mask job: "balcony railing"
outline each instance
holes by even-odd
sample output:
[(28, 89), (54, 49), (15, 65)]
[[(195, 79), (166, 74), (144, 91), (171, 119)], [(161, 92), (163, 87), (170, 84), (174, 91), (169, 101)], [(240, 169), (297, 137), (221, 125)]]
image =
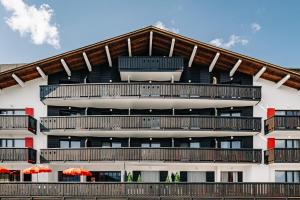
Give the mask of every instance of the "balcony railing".
[(151, 72), (156, 71), (160, 72), (171, 71), (179, 71), (177, 70), (183, 71), (184, 61), (182, 57), (160, 57), (154, 56), (148, 57), (150, 56), (129, 57), (122, 56), (118, 58), (119, 71), (140, 71)]
[(40, 96), (41, 100), (53, 98), (94, 98), (127, 97), (150, 98), (184, 98), (182, 99), (191, 98), (215, 99), (238, 100), (250, 100), (259, 101), (261, 98), (261, 87), (257, 86), (228, 85), (208, 84), (194, 84), (176, 83), (172, 84), (166, 83), (153, 84), (137, 83), (104, 83), (100, 84), (73, 84), (51, 85), (40, 86)]
[(261, 118), (247, 117), (227, 117), (205, 116), (192, 116), (188, 115), (172, 116), (167, 116), (133, 115), (101, 115), (97, 116), (69, 116), (47, 117), (41, 117), (41, 131), (59, 130), (71, 129), (84, 130), (126, 130), (131, 129), (142, 130), (146, 129), (155, 130), (187, 130), (194, 131), (204, 130), (227, 131), (242, 131), (259, 132), (261, 129)]
[(75, 197), (83, 199), (88, 198), (100, 198), (125, 198), (123, 199), (133, 198), (137, 199), (142, 198), (156, 198), (160, 199), (160, 197), (187, 199), (191, 199), (197, 197), (205, 198), (224, 199), (224, 197), (238, 199), (254, 199), (258, 198), (271, 199), (279, 199), (277, 198), (288, 199), (294, 197), (300, 197), (300, 184), (294, 183), (112, 183), (108, 182), (104, 183), (56, 183), (0, 183), (0, 191), (1, 197), (48, 197), (48, 199), (55, 197), (66, 197), (70, 198)]
[(296, 130), (300, 131), (300, 116), (275, 116), (265, 120), (265, 134), (267, 134), (277, 130), (280, 131), (296, 131)]
[(30, 116), (24, 115), (0, 115), (0, 130), (28, 130), (33, 133), (36, 134), (37, 122), (38, 121), (34, 118)]
[(128, 148), (91, 148), (69, 149), (41, 149), (41, 162), (62, 161), (153, 161), (176, 162), (222, 162), (249, 163), (261, 163), (262, 153), (262, 149), (212, 149), (190, 148), (137, 148), (132, 147)]
[(0, 148), (0, 160), (1, 162), (14, 161), (26, 161), (30, 163), (36, 163), (36, 151), (35, 149), (27, 148)]
[(298, 148), (274, 148), (276, 149), (272, 149), (265, 151), (266, 164), (267, 163), (300, 163), (300, 149)]

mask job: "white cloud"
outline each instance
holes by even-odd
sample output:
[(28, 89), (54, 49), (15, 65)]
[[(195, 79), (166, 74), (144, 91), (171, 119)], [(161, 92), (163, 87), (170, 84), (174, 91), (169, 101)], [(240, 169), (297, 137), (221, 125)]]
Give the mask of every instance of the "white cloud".
[(60, 48), (60, 41), (58, 28), (56, 24), (51, 24), (51, 19), (53, 15), (53, 11), (48, 4), (42, 4), (39, 8), (34, 5), (28, 5), (22, 0), (0, 0), (0, 1), (7, 11), (12, 12), (12, 15), (6, 19), (6, 22), (11, 29), (20, 33), (21, 36), (29, 35), (33, 43), (39, 45), (47, 43), (55, 48)]
[(252, 22), (251, 27), (252, 32), (256, 33), (256, 32), (260, 31), (262, 27), (261, 26), (261, 25), (257, 23), (253, 23)]
[(229, 38), (227, 42), (222, 38), (217, 38), (210, 41), (209, 43), (215, 46), (224, 48), (229, 49), (237, 45), (241, 45), (244, 46), (248, 44), (249, 42), (248, 40), (243, 38), (240, 36), (233, 34), (229, 37)]
[[(176, 33), (179, 33), (179, 29), (178, 28), (170, 27), (171, 28), (167, 27), (166, 26), (163, 22), (159, 21), (157, 21), (154, 25), (155, 27), (169, 31)], [(175, 24), (175, 21), (174, 22)]]

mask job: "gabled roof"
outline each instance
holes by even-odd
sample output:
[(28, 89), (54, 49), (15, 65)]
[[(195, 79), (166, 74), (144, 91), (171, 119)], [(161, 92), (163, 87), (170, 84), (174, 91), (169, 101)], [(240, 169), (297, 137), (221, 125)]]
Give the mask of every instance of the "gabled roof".
[(204, 65), (209, 66), (217, 53), (221, 53), (214, 67), (225, 70), (231, 70), (238, 60), (243, 60), (237, 70), (245, 74), (254, 75), (262, 69), (266, 65), (266, 70), (260, 77), (277, 83), (287, 75), (291, 77), (283, 84), (285, 85), (300, 90), (300, 72), (288, 69), (269, 63), (214, 46), (164, 30), (158, 28), (153, 26), (150, 26), (96, 43), (70, 51), (51, 57), (17, 67), (6, 71), (0, 72), (0, 88), (5, 88), (17, 84), (15, 80), (12, 76), (13, 73), (19, 77), (22, 81), (27, 81), (41, 77), (36, 68), (40, 67), (47, 75), (59, 72), (64, 70), (60, 59), (64, 59), (71, 71), (86, 67), (85, 61), (83, 57), (83, 51), (87, 54), (89, 60), (92, 66), (104, 64), (108, 63), (105, 47), (107, 45), (109, 49), (110, 55), (114, 64), (119, 56), (124, 56), (128, 55), (128, 38), (130, 38), (131, 44), (131, 51), (133, 56), (149, 55), (150, 31), (153, 35), (152, 44), (152, 55), (168, 56), (173, 37), (175, 41), (173, 56), (180, 56), (184, 57), (186, 63), (188, 62), (195, 46), (197, 46), (197, 50), (193, 61), (193, 65)]

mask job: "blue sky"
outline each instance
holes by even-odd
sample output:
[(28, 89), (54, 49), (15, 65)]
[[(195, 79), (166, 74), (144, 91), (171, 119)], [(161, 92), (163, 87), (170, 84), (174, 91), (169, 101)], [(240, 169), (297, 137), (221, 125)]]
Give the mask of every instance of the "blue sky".
[[(300, 49), (300, 1), (296, 0), (283, 1), (279, 0), (194, 0), (126, 0), (50, 0), (46, 1), (34, 0), (0, 0), (0, 63), (23, 63), (35, 61), (121, 34), (146, 26), (155, 24), (188, 37), (223, 47), (243, 54), (286, 67), (300, 67)], [(48, 4), (41, 7), (42, 4)]]

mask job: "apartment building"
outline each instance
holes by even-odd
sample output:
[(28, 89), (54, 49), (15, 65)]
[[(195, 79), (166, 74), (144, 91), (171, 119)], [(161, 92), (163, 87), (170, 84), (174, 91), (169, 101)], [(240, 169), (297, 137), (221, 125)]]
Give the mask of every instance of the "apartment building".
[[(300, 76), (299, 72), (216, 47), (173, 33), (150, 26), (65, 53), (31, 63), (13, 67), (1, 66), (0, 79), (0, 145), (0, 166), (13, 171), (9, 174), (0, 174), (0, 198), (16, 198), (51, 199), (64, 198), (123, 199), (156, 198), (251, 199), (259, 198), (270, 199), (295, 199), (300, 196)], [(72, 167), (88, 169), (93, 176), (66, 176), (62, 171)], [(21, 171), (34, 165), (50, 167), (52, 173), (25, 174)]]

